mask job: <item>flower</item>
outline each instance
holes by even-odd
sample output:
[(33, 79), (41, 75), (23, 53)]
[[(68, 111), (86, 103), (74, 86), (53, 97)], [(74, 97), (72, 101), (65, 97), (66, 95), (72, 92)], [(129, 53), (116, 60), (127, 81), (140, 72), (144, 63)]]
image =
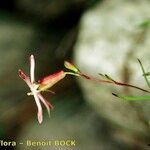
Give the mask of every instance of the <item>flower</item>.
[[(34, 76), (35, 68), (35, 60), (33, 55), (31, 55), (30, 58), (30, 77), (28, 77), (20, 68), (18, 72), (18, 73), (21, 79), (23, 79), (29, 87), (31, 91), (30, 93), (27, 93), (27, 95), (33, 95), (38, 109), (37, 118), (38, 118), (38, 122), (41, 124), (43, 120), (43, 112), (42, 107), (40, 101), (44, 104), (47, 109), (49, 116), (50, 114), (50, 109), (54, 107), (42, 96), (40, 92), (46, 89), (47, 88), (44, 88), (44, 87), (46, 80), (48, 77), (41, 80), (43, 82), (39, 83), (36, 83), (35, 80), (35, 74)], [(54, 80), (54, 78), (52, 77), (48, 80)], [(47, 82), (46, 86), (48, 84)], [(43, 88), (41, 88), (42, 86)]]
[(79, 76), (78, 73), (75, 72), (79, 71), (73, 66), (74, 65), (70, 63), (66, 61), (65, 62), (65, 67), (74, 72), (65, 72), (62, 70), (59, 71), (53, 74), (51, 74), (39, 80), (37, 81), (39, 82), (35, 82), (35, 60), (33, 55), (31, 55), (30, 58), (30, 77), (29, 77), (20, 69), (19, 68), (18, 73), (21, 79), (23, 79), (29, 87), (31, 91), (27, 93), (28, 97), (29, 95), (33, 95), (38, 109), (37, 118), (38, 118), (38, 122), (41, 124), (43, 120), (43, 112), (41, 104), (41, 101), (44, 104), (47, 109), (49, 115), (50, 117), (50, 109), (54, 107), (42, 96), (40, 92), (47, 91), (54, 93), (53, 91), (47, 90), (51, 87), (66, 76), (67, 75), (72, 75)]

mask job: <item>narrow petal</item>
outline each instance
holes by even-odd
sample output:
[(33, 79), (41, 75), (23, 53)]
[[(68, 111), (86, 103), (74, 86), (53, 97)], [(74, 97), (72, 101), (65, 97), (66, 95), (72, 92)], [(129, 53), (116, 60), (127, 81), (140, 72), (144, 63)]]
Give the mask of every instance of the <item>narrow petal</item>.
[(41, 106), (39, 98), (36, 92), (33, 91), (33, 95), (35, 99), (36, 104), (38, 109), (37, 118), (38, 118), (38, 122), (41, 124), (43, 120), (43, 117), (42, 106)]
[(50, 109), (54, 107), (42, 96), (39, 92), (38, 95), (39, 98), (43, 103), (47, 109), (48, 113), (49, 117), (50, 115)]
[(40, 100), (38, 96), (38, 91), (35, 89), (34, 88), (31, 83), (31, 88), (30, 86), (31, 92), (32, 92), (37, 106), (38, 110), (38, 115), (37, 113), (38, 121), (40, 124), (41, 124), (43, 120), (42, 106), (41, 105)]
[(34, 76), (35, 68), (35, 60), (33, 55), (31, 55), (30, 58), (30, 74), (31, 82), (32, 84), (35, 80), (35, 74)]

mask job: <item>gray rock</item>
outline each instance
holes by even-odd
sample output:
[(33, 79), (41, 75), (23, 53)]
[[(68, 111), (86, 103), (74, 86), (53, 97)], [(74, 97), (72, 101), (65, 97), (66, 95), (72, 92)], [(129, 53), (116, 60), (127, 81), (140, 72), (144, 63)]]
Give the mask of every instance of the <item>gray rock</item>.
[[(75, 48), (74, 58), (77, 66), (84, 72), (97, 78), (100, 78), (99, 73), (107, 74), (118, 81), (122, 81), (136, 85), (140, 87), (147, 88), (147, 87), (142, 76), (142, 73), (138, 63), (137, 58), (141, 59), (147, 70), (149, 68), (150, 60), (149, 61), (150, 53), (149, 49), (150, 45), (150, 28), (140, 28), (138, 25), (149, 18), (150, 10), (150, 1), (146, 0), (135, 0), (131, 1), (127, 0), (115, 0), (109, 1), (105, 0), (102, 5), (98, 5), (92, 9), (88, 10), (83, 16), (80, 23), (80, 30), (77, 42)], [(143, 142), (145, 142), (144, 138), (150, 138), (149, 124), (148, 123), (150, 119), (150, 101), (136, 101), (132, 102), (120, 100), (115, 97), (111, 95), (112, 92), (127, 95), (144, 95), (148, 94), (141, 91), (129, 88), (124, 88), (117, 86), (95, 83), (88, 81), (84, 79), (80, 79), (79, 82), (84, 95), (87, 101), (96, 111), (99, 115), (103, 117), (110, 122), (110, 128), (111, 126), (116, 129), (113, 132), (114, 137), (125, 142), (132, 145), (137, 144), (137, 139), (140, 138), (139, 146)]]

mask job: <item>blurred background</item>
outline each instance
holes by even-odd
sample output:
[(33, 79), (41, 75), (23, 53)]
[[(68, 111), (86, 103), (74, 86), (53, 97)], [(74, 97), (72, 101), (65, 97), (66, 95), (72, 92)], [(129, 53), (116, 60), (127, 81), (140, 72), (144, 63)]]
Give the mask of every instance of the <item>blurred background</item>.
[(112, 92), (133, 95), (147, 95), (140, 91), (129, 88), (125, 88), (104, 84), (98, 84), (87, 80), (69, 76), (55, 85), (51, 90), (56, 91), (55, 95), (46, 92), (42, 94), (53, 104), (54, 108), (51, 112), (51, 117), (50, 119), (44, 107), (44, 118), (43, 123), (39, 125), (37, 119), (37, 109), (33, 97), (25, 94), (30, 90), (23, 81), (18, 77), (18, 69), (22, 69), (29, 74), (29, 55), (34, 54), (36, 61), (36, 78), (37, 80), (46, 75), (51, 74), (63, 68), (64, 59), (72, 62), (82, 71), (96, 78), (100, 78), (99, 73), (108, 74), (117, 80), (136, 85), (145, 88), (147, 88), (136, 58), (140, 58), (147, 70), (150, 70), (150, 28), (149, 30), (150, 22), (150, 0), (50, 0), (6, 0), (0, 3), (0, 83), (1, 87), (0, 94), (0, 140), (23, 142), (27, 140), (39, 141), (48, 140), (64, 140), (71, 139), (76, 141), (76, 147), (26, 147), (25, 144), (14, 147), (0, 147), (0, 149), (23, 150), (29, 149), (44, 150), (117, 150), (148, 150), (150, 142), (150, 101), (132, 102), (122, 101), (111, 95)]

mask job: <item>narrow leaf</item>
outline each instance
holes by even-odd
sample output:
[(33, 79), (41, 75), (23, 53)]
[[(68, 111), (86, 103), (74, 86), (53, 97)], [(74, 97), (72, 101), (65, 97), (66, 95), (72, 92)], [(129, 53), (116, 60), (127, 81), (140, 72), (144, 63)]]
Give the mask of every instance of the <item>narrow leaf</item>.
[(138, 58), (138, 61), (140, 65), (144, 78), (149, 88), (150, 88), (150, 82), (148, 80), (147, 76), (145, 75), (146, 73), (144, 68), (140, 60)]
[(110, 80), (114, 82), (116, 82), (116, 81), (106, 74), (105, 73), (105, 77)]
[(118, 95), (114, 93), (111, 94), (121, 99), (123, 99), (129, 101), (143, 100), (150, 100), (150, 96), (124, 96)]

